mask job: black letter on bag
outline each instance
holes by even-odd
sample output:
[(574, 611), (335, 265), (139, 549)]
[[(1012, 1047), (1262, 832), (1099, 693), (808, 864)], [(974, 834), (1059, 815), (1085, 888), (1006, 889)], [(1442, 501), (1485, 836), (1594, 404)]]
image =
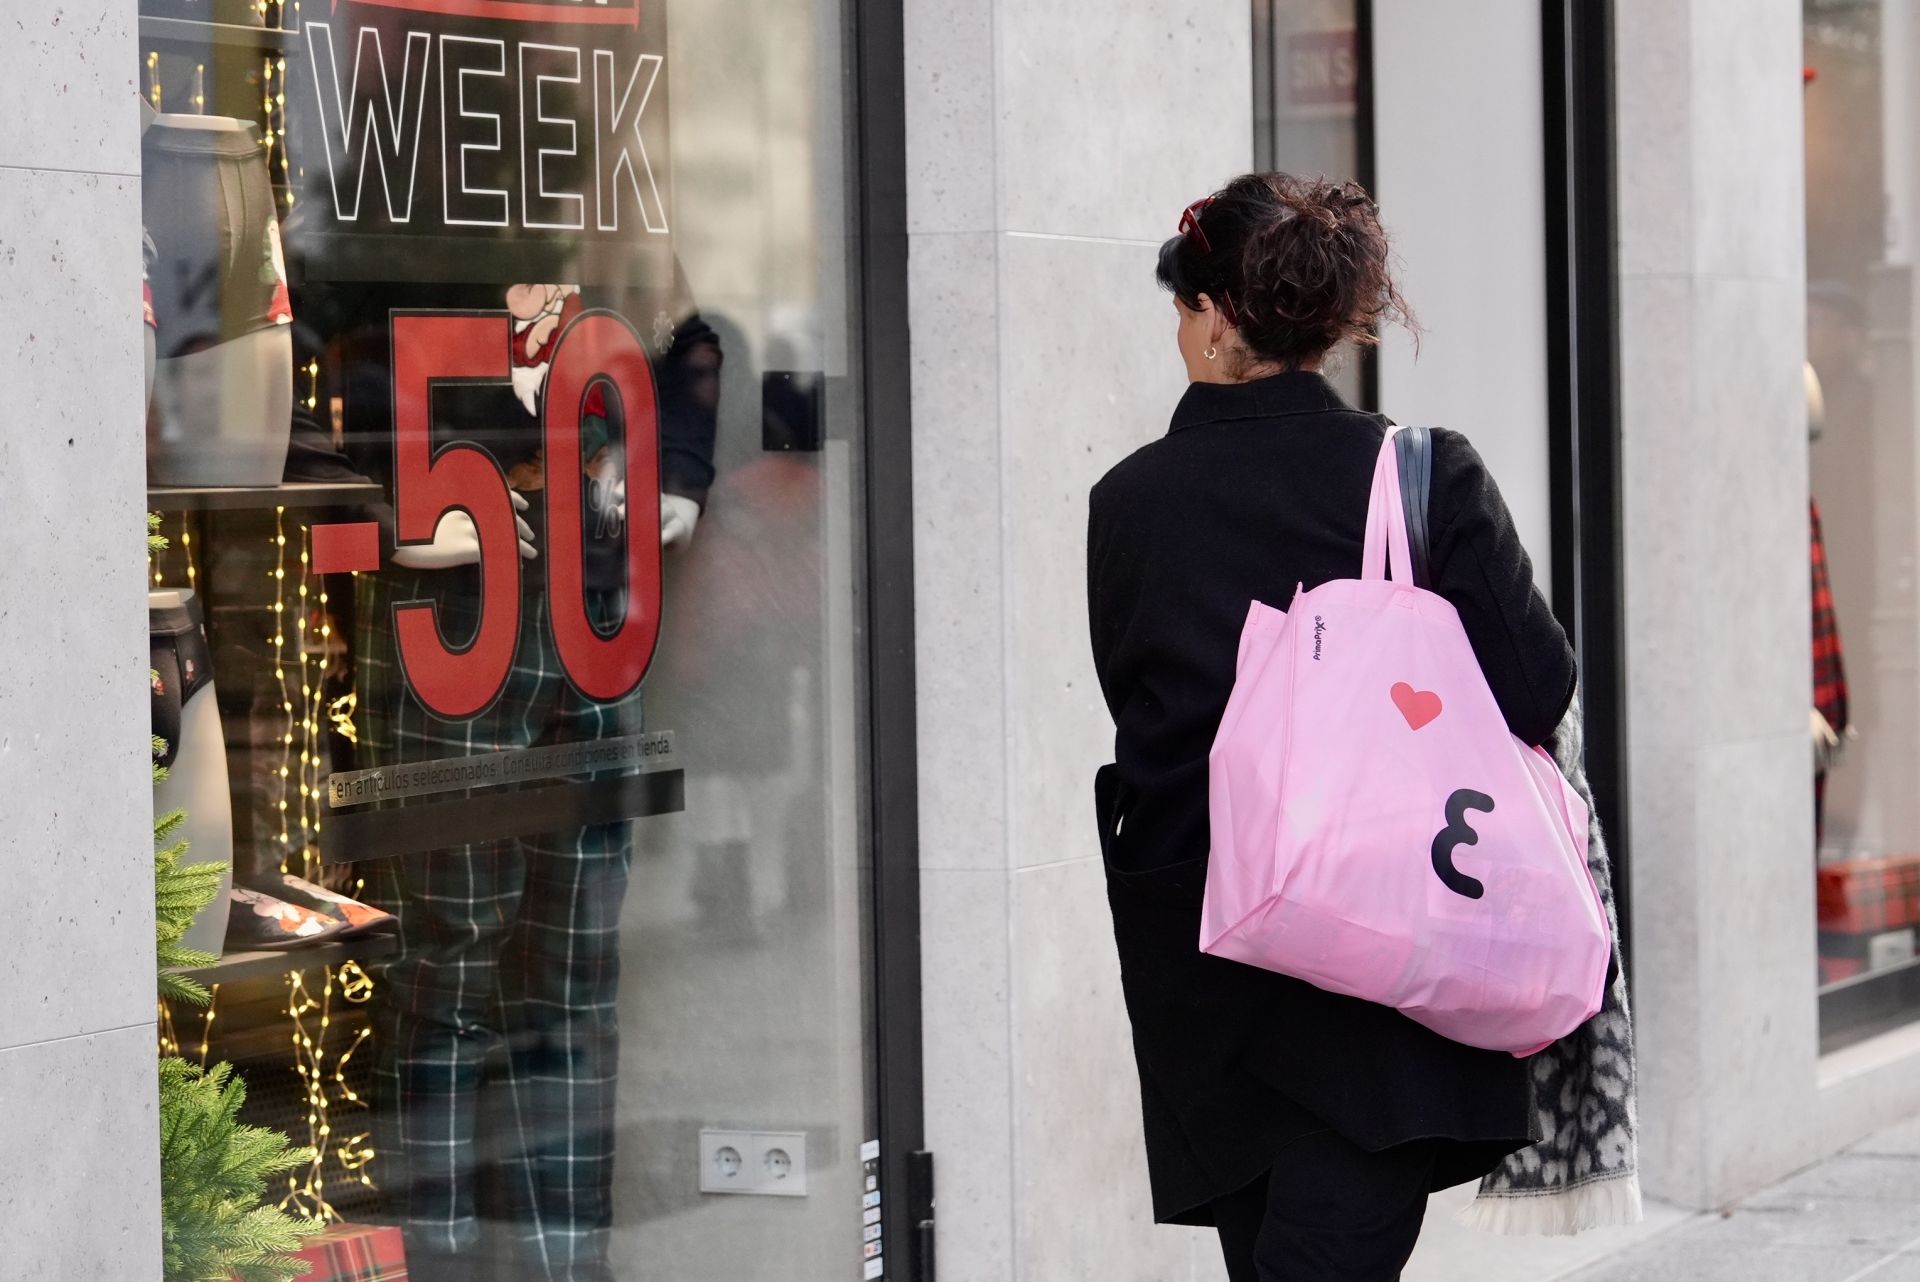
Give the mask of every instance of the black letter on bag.
[(1448, 889), (1466, 898), (1479, 899), (1485, 894), (1485, 888), (1482, 882), (1459, 871), (1453, 864), (1453, 851), (1457, 846), (1478, 844), (1479, 834), (1467, 823), (1467, 812), (1475, 810), (1490, 813), (1496, 808), (1492, 798), (1477, 791), (1462, 789), (1453, 793), (1446, 803), (1446, 817), (1449, 826), (1438, 833), (1432, 844), (1431, 855), (1434, 872)]

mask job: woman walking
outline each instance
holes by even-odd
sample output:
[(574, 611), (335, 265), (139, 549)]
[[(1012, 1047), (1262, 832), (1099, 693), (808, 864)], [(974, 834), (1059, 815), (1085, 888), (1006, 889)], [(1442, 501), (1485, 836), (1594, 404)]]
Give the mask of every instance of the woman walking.
[[(1165, 435), (1115, 466), (1092, 492), (1089, 543), (1090, 628), (1098, 676), (1116, 727), (1116, 762), (1101, 772), (1097, 790), (1115, 930), (1138, 1063), (1156, 1220), (1217, 1226), (1233, 1282), (1396, 1279), (1413, 1250), (1430, 1191), (1479, 1177), (1541, 1137), (1526, 1061), (1448, 1041), (1397, 1012), (1198, 951), (1208, 851), (1208, 755), (1234, 682), (1239, 633), (1253, 599), (1283, 607), (1296, 589), (1358, 574), (1370, 488), (1387, 423), (1346, 406), (1319, 370), (1336, 347), (1372, 343), (1377, 322), (1406, 318), (1375, 204), (1357, 185), (1255, 173), (1190, 206), (1160, 253), (1158, 281), (1173, 293), (1179, 349), (1191, 382)], [(1464, 437), (1434, 432), (1429, 523), (1431, 588), (1455, 606), (1510, 730), (1531, 745), (1548, 742), (1573, 699), (1576, 661), (1564, 633), (1534, 585), (1532, 567), (1493, 479)]]

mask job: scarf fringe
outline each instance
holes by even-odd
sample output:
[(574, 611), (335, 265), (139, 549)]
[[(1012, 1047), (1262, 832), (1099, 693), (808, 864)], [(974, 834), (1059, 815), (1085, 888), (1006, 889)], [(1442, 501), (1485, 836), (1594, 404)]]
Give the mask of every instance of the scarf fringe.
[(1594, 1229), (1627, 1226), (1640, 1222), (1643, 1216), (1642, 1194), (1636, 1174), (1629, 1174), (1588, 1183), (1572, 1189), (1524, 1196), (1479, 1195), (1456, 1213), (1455, 1219), (1466, 1227), (1493, 1234), (1511, 1236), (1569, 1236)]

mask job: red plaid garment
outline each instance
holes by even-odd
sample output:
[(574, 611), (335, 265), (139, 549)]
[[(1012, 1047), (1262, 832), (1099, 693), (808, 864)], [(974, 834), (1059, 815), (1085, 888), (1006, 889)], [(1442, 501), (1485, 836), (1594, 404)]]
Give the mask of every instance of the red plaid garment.
[(1817, 504), (1810, 503), (1811, 532), (1812, 639), (1814, 704), (1836, 733), (1843, 733), (1849, 725), (1848, 689), (1844, 666), (1843, 650), (1828, 573), (1826, 554)]
[(1841, 934), (1868, 934), (1920, 924), (1920, 855), (1911, 854), (1890, 857), (1855, 859), (1820, 866), (1817, 875), (1818, 924), (1822, 932)]
[(407, 1282), (408, 1274), (405, 1257), (402, 1231), (396, 1227), (345, 1224), (341, 1223), (307, 1237), (303, 1248), (295, 1257), (312, 1262), (313, 1270), (305, 1275), (304, 1282)]

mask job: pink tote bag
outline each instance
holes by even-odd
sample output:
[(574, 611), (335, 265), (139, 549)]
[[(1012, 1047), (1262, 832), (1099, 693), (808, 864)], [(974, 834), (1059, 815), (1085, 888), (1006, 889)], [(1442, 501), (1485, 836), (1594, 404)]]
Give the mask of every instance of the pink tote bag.
[(1611, 947), (1604, 907), (1587, 869), (1588, 811), (1549, 756), (1510, 734), (1452, 604), (1414, 585), (1393, 434), (1388, 433), (1374, 475), (1361, 577), (1298, 591), (1287, 613), (1254, 601), (1241, 638), (1235, 685), (1210, 756), (1211, 853), (1202, 922), (1202, 950), (1393, 1008), (1451, 1040), (1519, 1055), (1533, 1053), (1574, 1030), (1600, 1009)]

